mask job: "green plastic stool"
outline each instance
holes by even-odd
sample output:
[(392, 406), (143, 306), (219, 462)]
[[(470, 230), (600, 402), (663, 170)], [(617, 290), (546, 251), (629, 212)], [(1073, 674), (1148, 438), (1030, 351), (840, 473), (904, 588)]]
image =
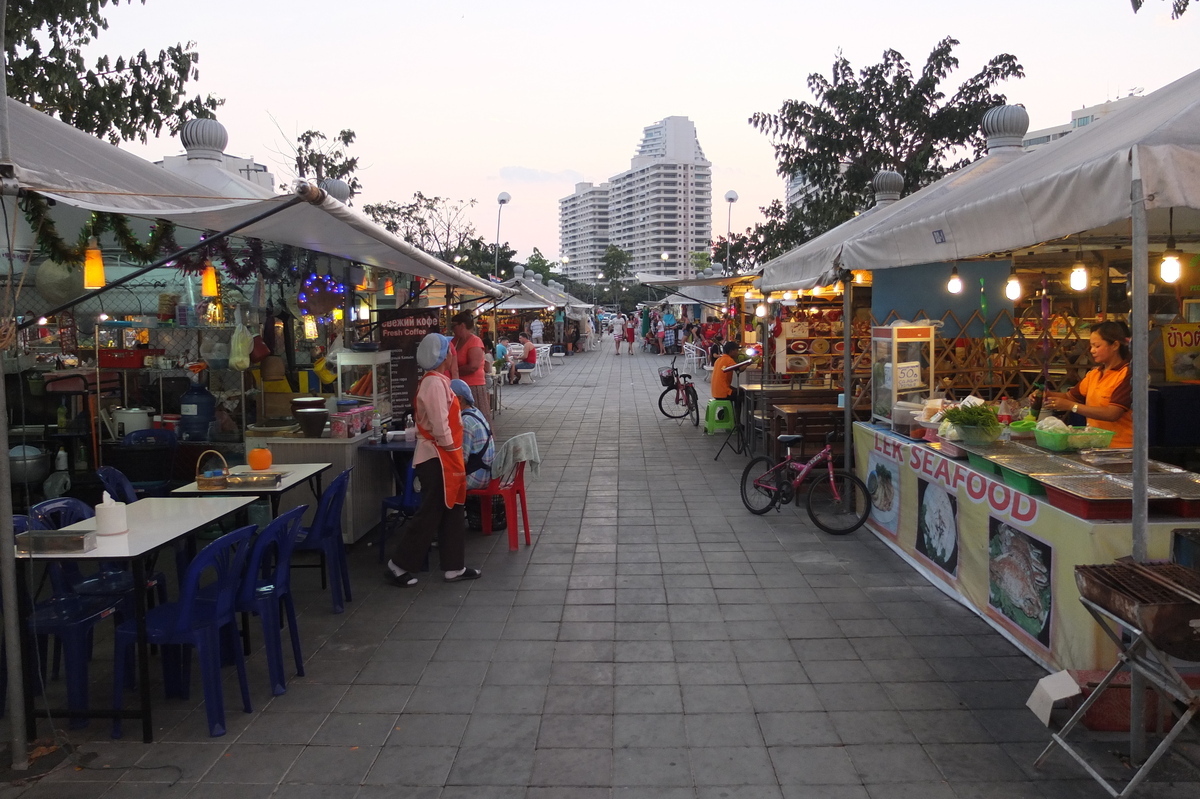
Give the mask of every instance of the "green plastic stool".
[[(704, 427), (706, 435), (710, 435), (717, 431), (727, 431), (735, 429), (736, 424), (734, 408), (731, 401), (712, 399), (707, 403)], [(724, 408), (723, 418), (718, 418), (718, 412)]]

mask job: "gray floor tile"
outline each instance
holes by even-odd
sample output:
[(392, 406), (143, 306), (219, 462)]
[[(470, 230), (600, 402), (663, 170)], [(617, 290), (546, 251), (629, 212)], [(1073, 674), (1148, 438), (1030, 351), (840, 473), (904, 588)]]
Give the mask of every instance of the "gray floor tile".
[(571, 786), (575, 787), (605, 785), (609, 784), (613, 768), (613, 751), (608, 748), (560, 748), (556, 749), (539, 749), (536, 754), (530, 786)]
[(863, 783), (897, 783), (938, 781), (942, 776), (921, 746), (914, 744), (865, 744), (845, 747), (845, 751), (851, 759)]
[(613, 751), (613, 784), (614, 790), (623, 786), (692, 786), (690, 759), (686, 748), (646, 748), (640, 749), (620, 748)]
[(827, 785), (859, 785), (860, 779), (845, 749), (837, 746), (775, 746), (768, 750), (780, 783), (786, 785), (822, 786)]
[[(305, 747), (284, 777), (284, 783), (301, 783), (346, 786), (356, 786), (362, 783), (382, 749), (378, 746), (344, 745), (316, 745)], [(284, 792), (293, 795), (290, 787)]]
[(384, 748), (373, 764), (364, 781), (368, 784), (394, 786), (440, 786), (444, 784), (459, 751), (457, 747), (447, 746), (392, 746)]
[(697, 785), (716, 786), (776, 785), (776, 779), (772, 762), (765, 746), (720, 746), (709, 748), (691, 748), (693, 777)]
[(541, 716), (536, 714), (484, 714), (476, 712), (471, 717), (461, 742), (462, 748), (487, 747), (510, 745), (517, 749), (533, 749), (538, 739)]
[(618, 713), (613, 716), (613, 748), (682, 747), (687, 745), (683, 714), (656, 714)]
[(577, 715), (542, 715), (537, 744), (539, 749), (554, 748), (601, 748), (610, 749), (613, 745), (613, 717), (609, 715)]
[(471, 715), (466, 714), (406, 714), (397, 719), (386, 745), (393, 746), (458, 746), (462, 738)]
[(765, 745), (763, 735), (759, 728), (758, 718), (752, 713), (687, 713), (684, 718), (689, 747), (761, 747)]

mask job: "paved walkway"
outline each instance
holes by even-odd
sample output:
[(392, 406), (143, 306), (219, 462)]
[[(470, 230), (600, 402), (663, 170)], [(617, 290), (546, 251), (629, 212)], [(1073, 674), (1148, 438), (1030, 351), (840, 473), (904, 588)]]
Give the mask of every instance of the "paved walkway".
[[(232, 677), (226, 687), (229, 734), (209, 739), (197, 686), (192, 703), (158, 700), (156, 745), (107, 739), (107, 723), (94, 722), (80, 747), (89, 767), (66, 765), (33, 786), (0, 788), (0, 798), (260, 797), (374, 799), (378, 797), (648, 799), (861, 799), (1025, 797), (1102, 797), (1101, 790), (1061, 753), (1040, 773), (1031, 764), (1049, 736), (1023, 704), (1042, 671), (968, 611), (935, 590), (866, 530), (841, 539), (821, 534), (794, 508), (757, 518), (742, 509), (736, 484), (745, 459), (727, 452), (712, 460), (721, 441), (658, 414), (656, 368), (670, 359), (641, 354), (616, 356), (609, 347), (567, 359), (547, 379), (507, 389), (496, 437), (536, 430), (544, 461), (529, 490), (535, 545), (510, 554), (504, 536), (470, 536), (467, 561), (484, 572), (476, 583), (446, 585), (436, 578), (404, 590), (383, 583), (374, 548), (359, 543), (352, 552), (354, 601), (337, 617), (311, 574), (298, 573), (308, 672), (277, 699), (268, 695), (261, 650), (251, 658), (255, 714), (241, 714)], [(1200, 796), (1196, 772), (1170, 762), (1140, 796)], [(1122, 772), (1107, 743), (1094, 751)]]

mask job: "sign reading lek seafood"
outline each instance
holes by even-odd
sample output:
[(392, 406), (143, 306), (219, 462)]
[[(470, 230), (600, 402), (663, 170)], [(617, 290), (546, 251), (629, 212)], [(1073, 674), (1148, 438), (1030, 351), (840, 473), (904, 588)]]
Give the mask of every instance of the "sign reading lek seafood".
[(1015, 490), (995, 479), (991, 479), (972, 469), (924, 447), (909, 446), (908, 465), (923, 478), (938, 484), (956, 494), (960, 488), (965, 488), (966, 497), (977, 504), (987, 502), (993, 513), (1019, 524), (1028, 524), (1036, 520), (1038, 512), (1038, 503), (1031, 497)]

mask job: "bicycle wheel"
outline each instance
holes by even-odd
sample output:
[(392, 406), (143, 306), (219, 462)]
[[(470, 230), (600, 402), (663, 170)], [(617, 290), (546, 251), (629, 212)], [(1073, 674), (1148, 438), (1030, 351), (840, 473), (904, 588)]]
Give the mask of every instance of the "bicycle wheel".
[(741, 496), (744, 504), (751, 513), (758, 515), (764, 514), (774, 507), (780, 495), (778, 487), (782, 470), (773, 472), (775, 464), (766, 456), (759, 456), (751, 461), (744, 469), (741, 480)]
[(697, 392), (693, 386), (689, 385), (686, 388), (686, 395), (688, 410), (692, 420), (693, 426), (698, 427), (700, 423), (700, 413)]
[(680, 419), (688, 415), (688, 406), (685, 394), (674, 387), (668, 387), (660, 395), (658, 403), (661, 413), (668, 418)]
[(819, 529), (834, 535), (843, 535), (855, 531), (864, 524), (869, 515), (871, 504), (867, 488), (858, 477), (847, 472), (836, 470), (831, 475), (826, 472), (815, 477), (807, 499), (807, 511), (810, 518)]

